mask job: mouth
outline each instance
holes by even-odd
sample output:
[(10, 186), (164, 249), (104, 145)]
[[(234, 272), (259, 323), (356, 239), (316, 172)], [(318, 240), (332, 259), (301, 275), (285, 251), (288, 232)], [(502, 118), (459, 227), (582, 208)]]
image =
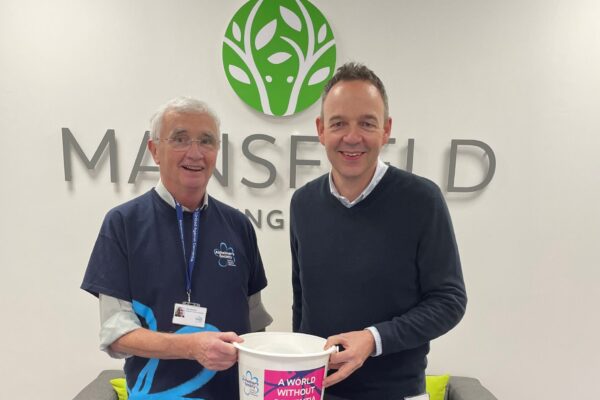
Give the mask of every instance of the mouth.
[(204, 170), (205, 168), (201, 166), (187, 165), (182, 165), (181, 167), (186, 170), (192, 172), (200, 172)]
[(366, 152), (362, 151), (339, 151), (339, 152), (343, 157), (344, 158), (350, 160), (354, 160), (359, 158)]

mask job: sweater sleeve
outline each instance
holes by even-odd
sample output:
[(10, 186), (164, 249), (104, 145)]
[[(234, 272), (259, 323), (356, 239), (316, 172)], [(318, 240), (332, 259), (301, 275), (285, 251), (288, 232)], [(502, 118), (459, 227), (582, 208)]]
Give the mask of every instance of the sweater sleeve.
[(441, 191), (436, 187), (433, 195), (429, 197), (428, 205), (421, 225), (416, 257), (420, 295), (420, 299), (413, 307), (403, 314), (395, 317), (391, 320), (375, 324), (382, 338), (383, 355), (415, 348), (425, 344), (452, 329), (461, 319), (465, 312), (467, 299), (458, 250), (449, 213)]
[(295, 196), (293, 196), (290, 205), (290, 244), (291, 250), (292, 272), (292, 278), (293, 300), (292, 308), (293, 316), (293, 331), (298, 332), (301, 324), (302, 310), (302, 290), (299, 273), (298, 250), (298, 243), (296, 233), (296, 227), (294, 215), (295, 207)]

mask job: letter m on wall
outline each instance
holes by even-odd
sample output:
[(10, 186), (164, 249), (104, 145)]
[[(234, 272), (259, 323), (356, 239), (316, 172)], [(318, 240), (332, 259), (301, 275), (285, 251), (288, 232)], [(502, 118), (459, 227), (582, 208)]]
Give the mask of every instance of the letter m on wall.
[(65, 181), (72, 181), (72, 149), (79, 156), (88, 170), (94, 170), (105, 150), (108, 146), (109, 153), (108, 155), (109, 159), (111, 182), (116, 183), (118, 179), (117, 160), (117, 150), (116, 146), (115, 133), (113, 129), (108, 129), (91, 159), (88, 158), (77, 141), (74, 136), (68, 128), (62, 128), (63, 153), (64, 165), (64, 171)]

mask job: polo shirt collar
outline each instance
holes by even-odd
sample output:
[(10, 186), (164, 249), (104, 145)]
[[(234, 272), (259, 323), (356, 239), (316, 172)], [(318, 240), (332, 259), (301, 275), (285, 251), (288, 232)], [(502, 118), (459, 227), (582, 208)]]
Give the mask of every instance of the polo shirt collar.
[[(176, 206), (174, 197), (171, 194), (166, 188), (160, 179), (155, 187), (155, 190), (160, 197), (167, 203), (172, 207), (175, 208)], [(200, 208), (201, 210), (205, 210), (208, 206), (208, 195), (206, 191), (204, 197), (202, 204)], [(192, 212), (195, 210), (189, 210), (187, 207), (183, 206), (184, 211)]]

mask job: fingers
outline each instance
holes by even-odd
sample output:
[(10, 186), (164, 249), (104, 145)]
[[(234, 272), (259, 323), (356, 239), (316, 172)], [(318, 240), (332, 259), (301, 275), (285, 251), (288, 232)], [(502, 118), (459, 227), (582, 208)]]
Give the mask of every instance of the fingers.
[(329, 369), (337, 369), (337, 371), (326, 377), (323, 383), (325, 388), (337, 383), (345, 379), (349, 376), (362, 365), (364, 360), (359, 359), (353, 351), (347, 339), (347, 338), (346, 338), (339, 335), (328, 338), (326, 348), (328, 348), (333, 345), (346, 344), (344, 347), (348, 347), (343, 351), (334, 353), (330, 356), (329, 365)]
[(196, 347), (194, 350), (194, 358), (201, 364), (208, 369), (219, 371), (227, 369), (237, 362), (237, 350), (230, 342), (241, 342), (239, 336), (232, 332), (203, 332), (197, 334)]
[(346, 363), (341, 365), (341, 367), (334, 373), (326, 377), (323, 383), (324, 387), (328, 387), (337, 383), (345, 379), (353, 373), (357, 369), (363, 364), (361, 363), (360, 365), (353, 363)]
[(325, 347), (328, 348), (333, 345), (342, 345), (345, 349), (339, 353), (334, 353), (330, 356), (329, 365), (330, 369), (337, 369), (337, 371), (327, 377), (324, 382), (325, 387), (333, 385), (345, 379), (349, 376), (357, 369), (361, 367), (365, 361), (372, 353), (374, 349), (374, 339), (371, 333), (367, 330), (360, 331), (348, 332), (332, 336), (327, 339)]
[(332, 346), (337, 345), (341, 345), (345, 348), (347, 346), (348, 342), (347, 338), (342, 334), (338, 335), (331, 336), (327, 339), (325, 344), (324, 347), (325, 350), (330, 348)]
[(328, 367), (331, 370), (338, 370), (344, 364), (340, 363), (333, 363), (329, 362)]
[(352, 352), (348, 350), (343, 351), (331, 354), (330, 359), (330, 364), (338, 364), (336, 365), (344, 364), (352, 360), (353, 356)]
[(219, 335), (222, 341), (229, 342), (229, 343), (236, 342), (240, 343), (244, 341), (244, 339), (239, 336), (234, 332), (224, 332)]

